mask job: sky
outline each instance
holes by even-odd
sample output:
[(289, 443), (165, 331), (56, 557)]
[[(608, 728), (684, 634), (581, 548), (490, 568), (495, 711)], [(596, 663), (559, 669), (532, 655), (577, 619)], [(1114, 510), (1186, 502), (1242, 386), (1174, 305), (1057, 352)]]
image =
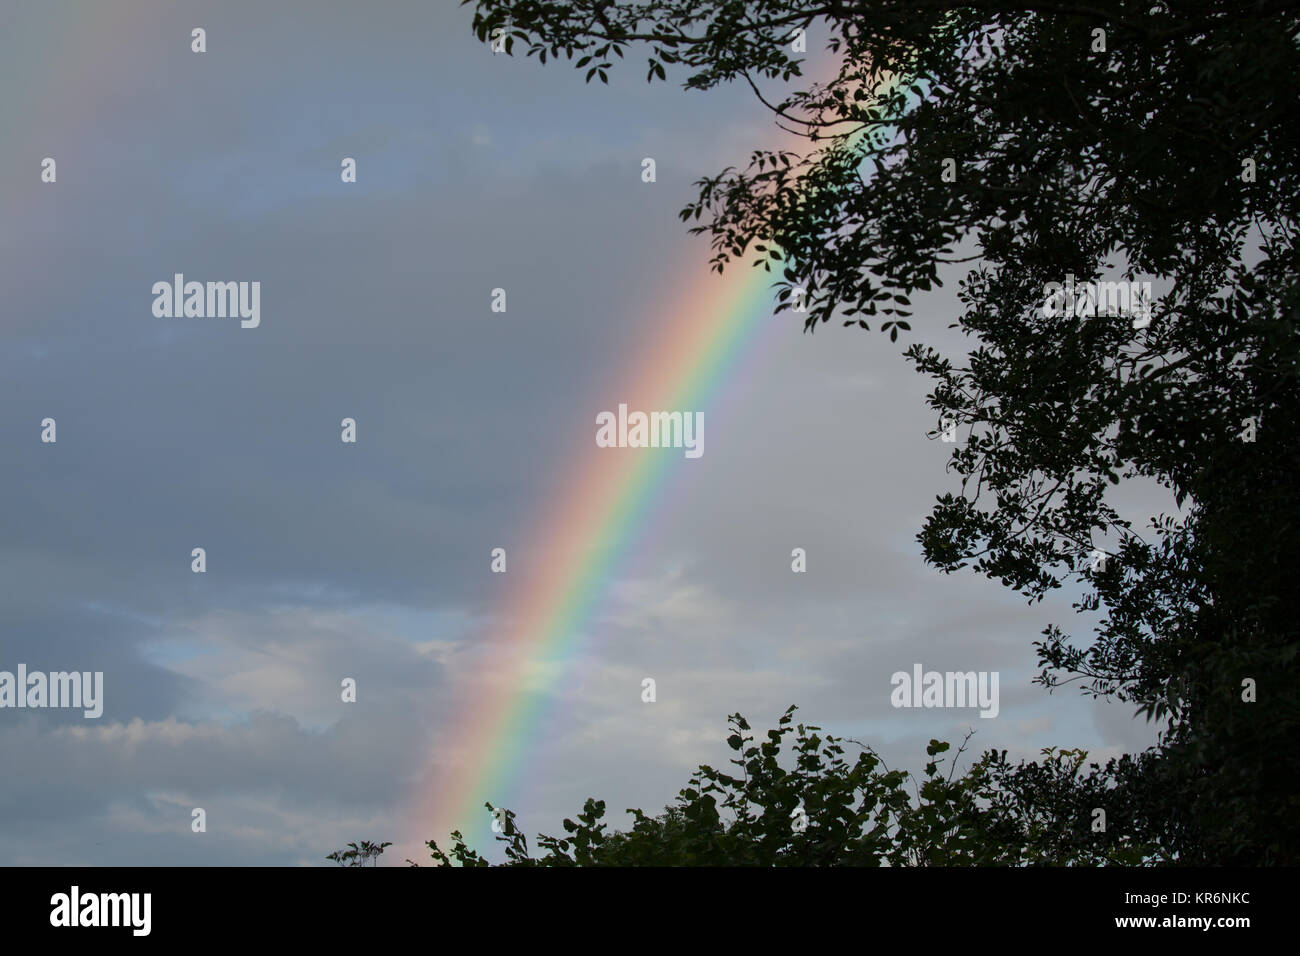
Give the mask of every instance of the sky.
[[(439, 795), (492, 753), (469, 753), (464, 733), (510, 673), (510, 589), (555, 559), (554, 543), (535, 533), (591, 460), (597, 413), (617, 408), (624, 378), (710, 277), (708, 242), (678, 220), (696, 181), (785, 140), (747, 87), (684, 92), (677, 76), (649, 85), (637, 56), (593, 86), (567, 64), (494, 54), (470, 32), (471, 10), (448, 2), (0, 3), (0, 282), (0, 449), (0, 671), (102, 671), (105, 711), (0, 708), (0, 865), (318, 865), (349, 840), (394, 840), (385, 862), (416, 856), (448, 812)], [(700, 763), (724, 764), (727, 715), (738, 710), (761, 732), (793, 703), (804, 721), (871, 743), (895, 766), (918, 768), (932, 736), (1032, 758), (1045, 746), (1082, 747), (1100, 759), (1150, 745), (1155, 733), (1126, 706), (1036, 686), (1033, 642), (1052, 621), (1085, 638), (1066, 591), (1032, 606), (994, 581), (927, 568), (914, 538), (937, 495), (957, 489), (924, 397), (930, 385), (899, 354), (914, 339), (962, 355), (953, 276), (942, 290), (916, 299), (910, 340), (826, 325), (806, 335), (800, 319), (760, 296), (751, 344), (716, 384), (699, 459), (672, 449), (609, 448), (610, 455), (668, 455), (657, 496), (619, 560), (599, 569), (598, 598), (560, 659), (526, 662), (520, 687), (544, 702), (510, 740), (485, 744), (510, 754), (498, 794), (528, 833), (556, 833), (589, 795), (605, 800), (616, 828), (626, 807), (663, 808)], [(154, 316), (152, 286), (178, 273), (197, 281), (260, 281), (260, 324)], [(890, 674), (923, 668), (999, 673), (1000, 713), (892, 707)], [(809, 70), (825, 69), (824, 35), (808, 41)], [(341, 442), (341, 419), (357, 422), (357, 442)], [(807, 572), (791, 571), (794, 547), (807, 550)], [(343, 157), (356, 159), (356, 183), (341, 180)], [(492, 311), (492, 289), (507, 289), (507, 311)], [(496, 547), (509, 555), (505, 574), (490, 570)], [(57, 441), (41, 441), (43, 419), (57, 421)], [(193, 28), (206, 30), (206, 52), (191, 50)], [(655, 182), (642, 181), (643, 158), (656, 159)], [(206, 571), (191, 570), (194, 547), (206, 550)], [(44, 158), (56, 160), (56, 181), (42, 182)], [(1154, 495), (1129, 502), (1152, 514)]]

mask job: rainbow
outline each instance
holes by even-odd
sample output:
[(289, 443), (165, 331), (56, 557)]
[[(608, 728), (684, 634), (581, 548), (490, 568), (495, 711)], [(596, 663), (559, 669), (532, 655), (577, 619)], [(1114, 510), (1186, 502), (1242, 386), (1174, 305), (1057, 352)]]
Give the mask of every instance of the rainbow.
[[(0, 196), (7, 222), (24, 223), (27, 229), (39, 230), (62, 206), (51, 202), (51, 192), (37, 184), (41, 161), (48, 155), (58, 161), (61, 181), (74, 183), (79, 177), (75, 156), (85, 153), (82, 141), (87, 129), (95, 130), (107, 109), (153, 78), (149, 71), (124, 71), (122, 51), (144, 30), (148, 30), (165, 8), (164, 0), (141, 0), (133, 4), (107, 3), (47, 3), (9, 6), (5, 17), (7, 69), (11, 78), (9, 91), (0, 97), (0, 130), (23, 130), (31, 151), (22, 157), (18, 182), (8, 177)], [(49, 264), (37, 258), (41, 243), (5, 240), (3, 277), (40, 274)], [(0, 319), (0, 325), (20, 325), (25, 331), (36, 329), (34, 321), (9, 313)], [(188, 44), (188, 28), (175, 41)]]
[[(490, 689), (462, 711), (450, 736), (462, 760), (458, 773), (440, 781), (415, 817), (421, 843), (432, 835), (445, 849), (448, 832), (459, 828), (472, 848), (482, 850), (491, 843), (486, 801), (510, 807), (509, 798), (545, 719), (546, 693), (528, 687), (530, 670), (540, 664), (565, 665), (579, 651), (583, 628), (604, 595), (612, 570), (618, 568), (657, 510), (677, 469), (696, 464), (674, 449), (602, 449), (594, 446), (595, 414), (590, 433), (565, 491), (546, 508), (531, 540), (546, 542), (547, 561), (534, 575), (526, 575), (520, 590), (510, 594), (501, 614), (511, 623)], [(640, 366), (622, 379), (618, 394), (634, 408), (706, 410), (716, 408), (719, 389), (732, 382), (738, 368), (753, 368), (783, 332), (790, 332), (796, 324), (774, 320), (764, 305), (771, 295), (766, 282), (745, 276), (725, 277), (702, 275), (681, 297), (681, 305), (667, 313), (677, 317), (647, 352), (637, 350)]]
[[(470, 848), (484, 853), (494, 846), (485, 802), (510, 809), (531, 754), (546, 725), (546, 694), (535, 686), (539, 667), (560, 675), (580, 652), (588, 626), (613, 577), (631, 551), (643, 539), (674, 478), (696, 464), (669, 450), (597, 448), (590, 437), (562, 490), (546, 505), (532, 540), (546, 542), (547, 564), (509, 595), (502, 612), (508, 631), (490, 689), (462, 708), (450, 733), (443, 736), (455, 750), (452, 773), (431, 771), (422, 777), (411, 822), (414, 829), (402, 846), (420, 846), (432, 836), (445, 851), (449, 832), (460, 830)], [(773, 319), (772, 273), (735, 258), (727, 273), (700, 275), (653, 328), (654, 340), (633, 352), (638, 361), (618, 379), (620, 398), (634, 408), (717, 412), (723, 388), (734, 394), (743, 371), (758, 368), (780, 333), (802, 330), (786, 313)], [(890, 77), (875, 88), (885, 93), (900, 81)], [(702, 257), (693, 264), (704, 271)]]

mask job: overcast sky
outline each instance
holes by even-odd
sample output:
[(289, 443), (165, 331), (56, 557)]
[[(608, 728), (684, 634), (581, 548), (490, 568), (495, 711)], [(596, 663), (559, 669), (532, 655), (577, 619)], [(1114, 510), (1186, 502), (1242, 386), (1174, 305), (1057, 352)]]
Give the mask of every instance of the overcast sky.
[[(524, 539), (575, 464), (564, 457), (593, 425), (612, 370), (624, 368), (707, 268), (709, 248), (676, 218), (695, 181), (778, 141), (767, 113), (745, 89), (686, 92), (673, 83), (648, 85), (635, 56), (602, 87), (565, 65), (494, 55), (470, 33), (470, 10), (445, 2), (4, 3), (0, 10), (0, 272), (6, 297), (0, 323), (0, 669), (104, 671), (105, 713), (96, 721), (68, 711), (0, 709), (0, 864), (319, 864), (347, 840), (405, 838), (412, 789), (430, 767), (454, 773), (447, 735), (486, 673), (481, 652), (501, 630), (501, 582), (489, 572), (489, 550), (506, 545), (512, 574), (546, 559), (544, 544)], [(727, 713), (741, 710), (761, 732), (794, 702), (806, 721), (874, 743), (894, 765), (919, 767), (926, 741), (978, 730), (972, 746), (1034, 756), (1045, 745), (1082, 746), (1101, 758), (1149, 744), (1153, 734), (1128, 708), (1035, 687), (1032, 643), (1052, 620), (1083, 636), (1064, 594), (1032, 607), (994, 582), (927, 569), (914, 538), (936, 495), (956, 489), (924, 399), (928, 387), (884, 336), (827, 326), (811, 337), (785, 312), (775, 348), (754, 351), (708, 418), (704, 456), (670, 463), (664, 503), (625, 561), (605, 570), (601, 602), (566, 673), (556, 674), (528, 768), (508, 798), (528, 833), (552, 832), (591, 795), (606, 800), (617, 827), (624, 807), (662, 808), (701, 762), (724, 763)], [(179, 271), (196, 280), (260, 280), (262, 325), (153, 317), (151, 286)], [(889, 676), (912, 667), (1000, 672), (1000, 714), (891, 708)], [(918, 303), (913, 335), (954, 350), (952, 284)], [(508, 312), (489, 311), (491, 288), (508, 288)], [(356, 446), (339, 441), (342, 417), (359, 422)], [(641, 677), (657, 678), (657, 703), (640, 702)], [(791, 548), (807, 548), (808, 573), (791, 573)], [(357, 158), (358, 182), (340, 182), (342, 157)], [(358, 680), (357, 703), (340, 701), (342, 677)], [(57, 183), (40, 182), (42, 158), (57, 159)], [(191, 53), (191, 29), (207, 29), (207, 53)], [(642, 157), (657, 159), (657, 183), (641, 182)], [(207, 833), (191, 833), (191, 808), (206, 809)], [(202, 546), (209, 570), (192, 574), (190, 549)], [(45, 417), (57, 420), (57, 443), (40, 442)]]

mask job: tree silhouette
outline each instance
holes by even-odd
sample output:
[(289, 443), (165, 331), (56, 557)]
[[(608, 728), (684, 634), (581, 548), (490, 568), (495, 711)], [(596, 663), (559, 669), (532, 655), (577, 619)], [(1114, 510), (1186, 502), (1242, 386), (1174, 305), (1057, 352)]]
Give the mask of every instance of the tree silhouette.
[[(564, 819), (565, 837), (539, 835), (535, 843), (544, 853), (534, 857), (512, 811), (505, 811), (501, 835), (507, 866), (814, 866), (1093, 865), (1168, 862), (1175, 850), (1163, 841), (1164, 823), (1143, 811), (1141, 763), (1128, 756), (1084, 769), (1086, 752), (1046, 749), (1042, 761), (1007, 762), (1005, 752), (988, 751), (959, 776), (956, 764), (972, 735), (948, 759), (949, 743), (930, 741), (923, 777), (892, 769), (867, 745), (821, 733), (820, 727), (795, 723), (792, 705), (758, 744), (743, 716), (733, 713), (728, 744), (737, 754), (728, 773), (703, 764), (680, 791), (676, 803), (654, 817), (635, 809), (630, 830), (606, 833), (604, 801), (588, 799), (576, 819)], [(454, 832), (446, 852), (433, 839), (427, 842), (434, 865), (488, 866), (490, 862)], [(1105, 827), (1096, 827), (1098, 808), (1107, 811)], [(845, 743), (858, 749), (851, 763), (846, 757)]]
[(326, 859), (336, 862), (341, 866), (357, 867), (364, 866), (368, 863), (372, 866), (376, 866), (380, 857), (391, 842), (376, 844), (369, 841), (362, 841), (358, 844), (354, 842), (347, 845), (347, 849), (336, 851), (328, 855)]

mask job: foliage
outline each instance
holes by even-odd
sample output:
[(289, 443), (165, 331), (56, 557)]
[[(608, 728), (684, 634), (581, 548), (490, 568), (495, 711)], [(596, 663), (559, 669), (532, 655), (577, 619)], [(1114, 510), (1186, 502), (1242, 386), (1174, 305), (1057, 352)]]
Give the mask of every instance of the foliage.
[(378, 844), (362, 840), (359, 844), (354, 842), (347, 845), (348, 849), (336, 851), (328, 855), (326, 859), (336, 862), (341, 866), (357, 867), (367, 865), (376, 866), (379, 858), (391, 842), (386, 842)]
[[(1008, 762), (1004, 752), (987, 752), (959, 777), (956, 763), (971, 735), (948, 761), (949, 743), (930, 741), (923, 777), (888, 768), (874, 749), (820, 732), (820, 727), (795, 723), (792, 705), (758, 743), (743, 715), (732, 714), (727, 744), (737, 753), (729, 773), (702, 764), (664, 813), (652, 817), (635, 808), (630, 830), (606, 833), (604, 801), (588, 799), (577, 819), (564, 819), (565, 837), (539, 836), (536, 843), (545, 853), (534, 857), (512, 811), (506, 811), (501, 835), (508, 866), (875, 866), (1132, 864), (1169, 860), (1169, 848), (1161, 844), (1157, 826), (1139, 812), (1130, 792), (1142, 778), (1130, 756), (1084, 770), (1086, 752), (1045, 750), (1041, 761)], [(436, 865), (488, 866), (488, 861), (455, 832), (448, 852), (431, 839), (427, 844)], [(1095, 830), (1093, 810), (1099, 806), (1107, 811), (1106, 830)], [(845, 743), (860, 748), (851, 763), (845, 756)]]

